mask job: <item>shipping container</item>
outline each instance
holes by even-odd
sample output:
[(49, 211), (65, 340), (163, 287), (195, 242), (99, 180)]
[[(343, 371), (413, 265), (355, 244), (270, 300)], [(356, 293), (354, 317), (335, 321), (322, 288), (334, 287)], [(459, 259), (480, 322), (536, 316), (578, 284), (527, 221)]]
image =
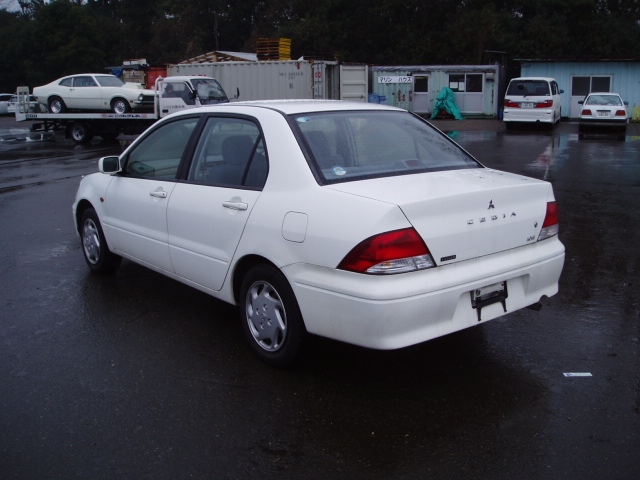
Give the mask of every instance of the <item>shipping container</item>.
[(624, 100), (629, 102), (628, 113), (632, 117), (635, 111), (639, 112), (637, 118), (640, 114), (640, 88), (638, 88), (638, 80), (640, 76), (640, 62), (634, 59), (630, 60), (613, 60), (609, 59), (595, 60), (587, 62), (576, 59), (551, 60), (541, 59), (515, 59), (522, 62), (521, 71), (521, 76), (542, 76), (555, 78), (565, 93), (562, 97), (562, 117), (579, 118), (582, 106), (579, 102), (583, 101), (588, 94), (595, 91), (615, 92), (620, 94)]
[(152, 66), (147, 70), (146, 81), (146, 86), (150, 89), (154, 89), (157, 79), (161, 77), (167, 77), (168, 75), (167, 70), (167, 66)]
[[(216, 78), (231, 97), (239, 89), (240, 95), (237, 101), (280, 99), (338, 99), (347, 98), (353, 101), (367, 102), (368, 93), (368, 67), (364, 65), (349, 65), (347, 70), (336, 62), (325, 61), (317, 62), (299, 60), (295, 61), (229, 62), (182, 64), (169, 65), (167, 71), (168, 76), (185, 75), (204, 75)], [(341, 71), (343, 79), (341, 84)]]
[(499, 78), (500, 66), (496, 65), (457, 65), (435, 66), (376, 66), (371, 69), (373, 92), (372, 101), (379, 101), (383, 98), (387, 104), (400, 107), (421, 114), (432, 114), (437, 98), (444, 88), (450, 88), (454, 91), (456, 104), (464, 116), (496, 118), (499, 107), (500, 96), (499, 87)]

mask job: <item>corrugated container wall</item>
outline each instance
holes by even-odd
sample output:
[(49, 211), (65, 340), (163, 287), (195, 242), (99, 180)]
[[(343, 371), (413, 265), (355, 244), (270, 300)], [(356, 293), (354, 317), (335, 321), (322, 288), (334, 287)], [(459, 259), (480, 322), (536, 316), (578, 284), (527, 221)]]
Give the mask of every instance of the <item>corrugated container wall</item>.
[(305, 99), (314, 98), (313, 85), (313, 72), (312, 65), (307, 61), (265, 61), (263, 62), (229, 62), (190, 64), (177, 64), (168, 66), (168, 75), (204, 75), (213, 77), (221, 84), (229, 97), (233, 97), (239, 88), (240, 95), (237, 101), (274, 99)]
[(633, 115), (636, 109), (640, 110), (640, 89), (637, 82), (640, 78), (640, 62), (634, 61), (605, 61), (591, 62), (569, 61), (523, 61), (521, 68), (521, 76), (540, 76), (556, 78), (560, 88), (564, 90), (562, 97), (562, 117), (578, 118), (582, 107), (578, 102), (584, 100), (586, 94), (582, 91), (574, 91), (576, 79), (580, 78), (585, 79), (589, 82), (592, 77), (608, 78), (609, 90), (620, 94), (629, 104), (627, 108), (629, 115)]
[(471, 65), (415, 66), (375, 66), (371, 68), (373, 101), (382, 101), (387, 104), (400, 107), (424, 115), (431, 115), (437, 103), (437, 98), (444, 88), (451, 88), (455, 93), (455, 101), (463, 115), (471, 117), (496, 117), (499, 103), (499, 73), (500, 69), (498, 65)]
[(156, 81), (159, 77), (167, 77), (167, 66), (158, 66), (156, 67), (150, 67), (147, 72), (147, 77), (146, 82), (147, 88), (154, 89)]

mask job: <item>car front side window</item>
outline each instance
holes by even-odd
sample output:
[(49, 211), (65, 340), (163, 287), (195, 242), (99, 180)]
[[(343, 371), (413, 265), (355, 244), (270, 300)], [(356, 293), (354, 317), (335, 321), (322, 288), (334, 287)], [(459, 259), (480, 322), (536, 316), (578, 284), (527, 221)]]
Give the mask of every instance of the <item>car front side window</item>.
[(207, 122), (195, 151), (194, 159), (187, 178), (190, 181), (211, 185), (252, 188), (262, 188), (266, 180), (268, 169), (266, 151), (261, 131), (256, 124), (251, 121), (244, 119), (224, 117), (210, 117)]
[(131, 151), (126, 161), (125, 174), (137, 177), (163, 179), (168, 180), (175, 179), (184, 151), (199, 120), (199, 117), (187, 117), (164, 124), (150, 133)]
[(73, 81), (73, 86), (76, 87), (93, 87), (97, 86), (96, 82), (94, 81), (92, 77), (88, 76), (78, 76), (80, 77), (75, 77)]

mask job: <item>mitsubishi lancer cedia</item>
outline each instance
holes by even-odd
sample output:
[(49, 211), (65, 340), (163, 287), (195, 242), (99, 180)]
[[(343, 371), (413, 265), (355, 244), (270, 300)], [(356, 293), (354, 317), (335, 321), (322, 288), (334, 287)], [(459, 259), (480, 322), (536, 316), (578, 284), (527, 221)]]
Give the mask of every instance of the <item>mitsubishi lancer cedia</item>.
[(99, 172), (82, 179), (72, 210), (88, 267), (98, 273), (114, 272), (123, 257), (237, 306), (243, 329), (254, 352), (270, 365), (284, 366), (297, 357), (310, 333), (374, 349), (398, 349), (492, 320), (556, 294), (564, 259), (564, 248), (558, 238), (558, 210), (552, 187), (548, 182), (486, 168), (441, 132), (416, 115), (395, 107), (335, 101), (265, 101), (241, 102), (200, 108), (173, 114), (151, 127), (119, 156), (100, 159)]

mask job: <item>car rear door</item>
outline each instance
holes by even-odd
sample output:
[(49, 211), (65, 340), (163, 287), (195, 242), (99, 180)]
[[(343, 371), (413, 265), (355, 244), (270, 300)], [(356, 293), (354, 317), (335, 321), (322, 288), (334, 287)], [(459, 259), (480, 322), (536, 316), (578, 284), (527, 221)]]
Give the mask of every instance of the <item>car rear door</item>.
[(174, 272), (168, 250), (167, 207), (176, 186), (179, 167), (192, 135), (200, 118), (199, 115), (179, 118), (163, 124), (146, 135), (124, 159), (124, 171), (114, 177), (108, 188), (104, 201), (107, 216), (102, 223), (111, 248), (115, 252), (132, 258), (139, 262), (166, 272)]
[(172, 192), (167, 211), (169, 251), (176, 274), (202, 287), (215, 291), (221, 288), (250, 214), (260, 195), (267, 176), (267, 159), (264, 141), (258, 124), (250, 119), (219, 115), (209, 117), (197, 145), (186, 181), (176, 185)]

